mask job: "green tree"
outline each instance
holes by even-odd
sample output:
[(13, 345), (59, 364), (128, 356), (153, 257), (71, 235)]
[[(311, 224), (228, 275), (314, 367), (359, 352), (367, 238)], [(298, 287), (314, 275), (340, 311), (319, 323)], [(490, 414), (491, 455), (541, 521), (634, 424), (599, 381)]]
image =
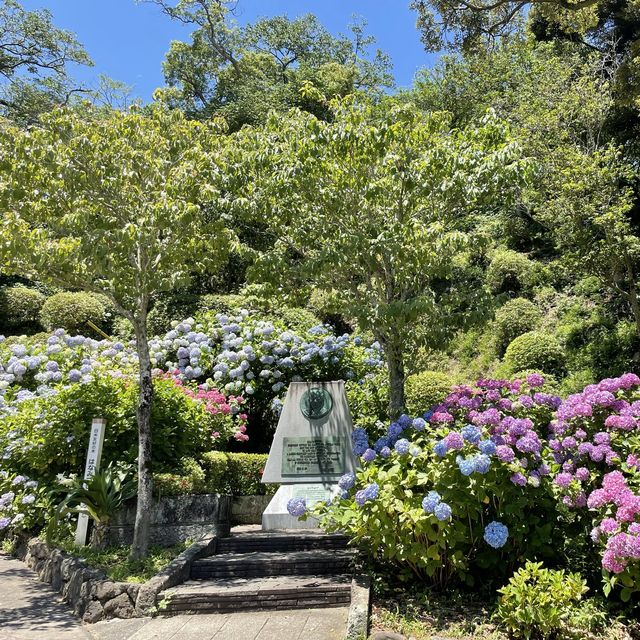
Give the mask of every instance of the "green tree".
[(475, 218), (504, 205), (512, 198), (514, 186), (522, 181), (527, 166), (503, 125), (491, 115), (465, 129), (451, 130), (446, 114), (423, 114), (410, 105), (400, 107), (355, 105), (347, 101), (335, 103), (331, 123), (297, 111), (284, 120), (274, 115), (263, 130), (238, 132), (239, 147), (255, 164), (255, 175), (246, 177), (245, 198), (238, 201), (239, 206), (247, 205), (258, 218), (268, 221), (273, 237), (273, 247), (259, 256), (252, 273), (290, 291), (311, 284), (320, 290), (336, 292), (346, 315), (356, 318), (363, 329), (371, 329), (385, 350), (389, 370), (391, 415), (396, 415), (404, 409), (404, 344), (418, 320), (427, 337), (436, 342), (452, 328), (455, 318), (476, 307), (481, 296), (478, 289), (467, 292), (455, 273), (473, 259), (479, 240), (471, 234)]
[(244, 124), (264, 122), (271, 110), (285, 112), (292, 107), (299, 107), (322, 117), (328, 116), (324, 100), (312, 99), (312, 94), (302, 94), (300, 89), (311, 82), (325, 97), (344, 96), (357, 90), (379, 92), (392, 84), (388, 57), (378, 50), (371, 56), (368, 52), (374, 38), (365, 35), (363, 23), (352, 24), (352, 38), (332, 36), (313, 15), (309, 14), (293, 19), (282, 16), (261, 19), (242, 28), (233, 22), (232, 3), (221, 0), (180, 0), (175, 4), (162, 0), (147, 0), (158, 5), (170, 18), (195, 27), (189, 42), (173, 41), (163, 65), (167, 86), (160, 94), (171, 104), (198, 118), (205, 118), (217, 113), (224, 115), (233, 130)]
[(3, 0), (0, 4), (0, 113), (20, 122), (33, 122), (39, 113), (50, 109), (57, 104), (67, 104), (72, 95), (80, 89), (71, 82), (68, 75), (68, 64), (73, 63), (87, 65), (93, 64), (88, 55), (72, 33), (53, 26), (51, 13), (47, 10), (27, 11), (15, 0)]
[(62, 287), (91, 291), (105, 295), (134, 326), (140, 370), (140, 394), (137, 414), (139, 435), (138, 478), (138, 502), (132, 556), (145, 556), (148, 545), (149, 513), (152, 486), (150, 421), (153, 390), (147, 334), (147, 320), (152, 294), (181, 287), (189, 282), (192, 274), (216, 267), (226, 255), (231, 236), (215, 206), (225, 168), (220, 163), (220, 147), (228, 142), (228, 137), (217, 132), (214, 123), (205, 124), (187, 120), (180, 112), (154, 107), (143, 112), (137, 109), (84, 120), (75, 111), (57, 110), (42, 117), (42, 127), (24, 131), (12, 126), (0, 130), (0, 203), (3, 213), (0, 258), (3, 269)]

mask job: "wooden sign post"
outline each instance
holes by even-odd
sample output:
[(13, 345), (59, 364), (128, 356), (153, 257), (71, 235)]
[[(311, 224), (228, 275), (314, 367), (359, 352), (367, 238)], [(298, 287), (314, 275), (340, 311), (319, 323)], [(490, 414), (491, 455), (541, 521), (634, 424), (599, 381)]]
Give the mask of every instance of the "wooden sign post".
[[(106, 423), (104, 419), (95, 417), (92, 421), (90, 437), (84, 475), (84, 480), (89, 480), (99, 468), (102, 452)], [(84, 514), (79, 514), (75, 540), (75, 544), (79, 546), (86, 545), (89, 520), (88, 515)]]

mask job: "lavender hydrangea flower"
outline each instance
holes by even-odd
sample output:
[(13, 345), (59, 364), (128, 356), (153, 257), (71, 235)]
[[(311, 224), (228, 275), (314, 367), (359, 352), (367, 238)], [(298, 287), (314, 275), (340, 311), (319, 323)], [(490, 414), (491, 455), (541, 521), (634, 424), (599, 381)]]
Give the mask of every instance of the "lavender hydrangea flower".
[(360, 490), (356, 492), (355, 497), (355, 501), (358, 506), (362, 506), (364, 505), (366, 501), (366, 497), (364, 491), (365, 490)]
[(418, 445), (413, 445), (412, 447), (411, 445), (409, 452), (412, 457), (417, 457), (420, 455), (421, 451), (420, 447), (416, 446)]
[(21, 503), (26, 505), (33, 504), (35, 501), (36, 497), (32, 494), (27, 494), (29, 495), (24, 495), (21, 500)]
[(289, 500), (287, 504), (287, 510), (290, 515), (295, 517), (299, 517), (305, 514), (307, 510), (305, 498), (300, 497), (296, 497)]
[(6, 517), (2, 517), (4, 518), (0, 518), (0, 530), (2, 530), (9, 526), (10, 522), (11, 524), (11, 519)]
[(386, 459), (387, 458), (391, 455), (391, 450), (387, 445), (380, 450), (380, 455), (381, 457)]
[(497, 521), (493, 521), (485, 527), (484, 535), (484, 539), (492, 548), (500, 548), (504, 546), (508, 538), (509, 531), (505, 525)]
[(412, 424), (413, 428), (418, 431), (422, 431), (425, 429), (426, 425), (426, 421), (422, 418), (418, 418), (413, 419)]
[(368, 447), (362, 455), (362, 460), (365, 462), (369, 463), (373, 461), (374, 461), (377, 456), (376, 451)]
[(520, 472), (516, 472), (510, 478), (511, 482), (517, 486), (524, 486), (527, 484), (527, 480), (525, 476), (521, 473)]

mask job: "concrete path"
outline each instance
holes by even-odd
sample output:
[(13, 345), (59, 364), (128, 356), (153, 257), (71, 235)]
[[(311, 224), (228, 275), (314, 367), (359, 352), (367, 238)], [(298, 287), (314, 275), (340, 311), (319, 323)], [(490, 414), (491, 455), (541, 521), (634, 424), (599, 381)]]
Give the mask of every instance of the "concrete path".
[(0, 640), (253, 640), (343, 640), (349, 608), (339, 608), (200, 615), (105, 621), (92, 625), (83, 625), (72, 613), (70, 609), (50, 587), (39, 581), (37, 575), (22, 562), (0, 552)]

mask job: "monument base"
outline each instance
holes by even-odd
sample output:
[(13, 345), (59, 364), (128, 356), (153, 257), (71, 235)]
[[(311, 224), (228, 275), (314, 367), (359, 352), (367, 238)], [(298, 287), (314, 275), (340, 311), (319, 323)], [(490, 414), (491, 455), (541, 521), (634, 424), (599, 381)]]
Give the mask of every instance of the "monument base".
[(287, 503), (293, 498), (304, 497), (308, 508), (318, 501), (326, 501), (338, 494), (341, 489), (335, 484), (320, 484), (316, 483), (310, 484), (297, 483), (280, 486), (262, 515), (262, 530), (297, 529), (310, 529), (319, 530), (319, 524), (317, 519), (309, 517), (306, 521), (301, 521), (296, 517), (290, 515), (287, 510)]

